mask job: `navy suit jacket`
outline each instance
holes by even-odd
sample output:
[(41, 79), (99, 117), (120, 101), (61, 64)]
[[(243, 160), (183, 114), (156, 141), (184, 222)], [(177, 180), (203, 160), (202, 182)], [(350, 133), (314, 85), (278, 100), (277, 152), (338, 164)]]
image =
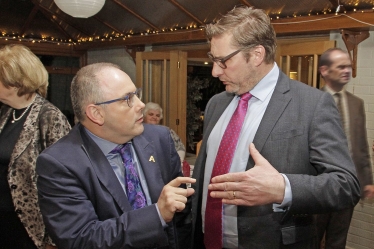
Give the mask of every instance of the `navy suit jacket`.
[[(272, 209), (272, 204), (252, 207), (244, 206), (238, 206), (237, 221), (239, 248), (273, 249), (280, 248), (317, 248), (316, 230), (313, 218), (313, 214), (354, 207), (359, 200), (360, 189), (354, 166), (348, 150), (347, 142), (341, 126), (339, 114), (333, 99), (329, 94), (290, 79), (284, 73), (280, 72), (279, 78), (272, 96), (254, 138), (253, 142), (260, 153), (281, 173), (285, 174), (290, 182), (292, 194), (292, 206), (284, 213), (275, 213)], [(213, 97), (208, 103), (205, 111), (203, 141), (194, 168), (193, 176), (197, 181), (193, 186), (196, 192), (192, 197), (192, 211), (194, 235), (194, 248), (203, 248), (203, 242), (201, 209), (202, 189), (206, 157), (207, 141), (214, 126), (235, 95), (224, 92)], [(253, 159), (248, 157), (247, 170), (255, 166)]]
[[(177, 248), (177, 241), (174, 221), (169, 223), (167, 229), (163, 228), (156, 207), (156, 203), (164, 185), (173, 179), (182, 175), (179, 156), (176, 151), (168, 129), (162, 126), (150, 125), (144, 125), (144, 132), (133, 139), (133, 145), (145, 176), (153, 205), (137, 210), (132, 209), (122, 188), (114, 172), (107, 159), (100, 149), (87, 134), (82, 125), (77, 124), (69, 134), (47, 149), (38, 157), (37, 164), (39, 203), (47, 230), (59, 248), (151, 248)], [(155, 161), (149, 160), (152, 155)]]

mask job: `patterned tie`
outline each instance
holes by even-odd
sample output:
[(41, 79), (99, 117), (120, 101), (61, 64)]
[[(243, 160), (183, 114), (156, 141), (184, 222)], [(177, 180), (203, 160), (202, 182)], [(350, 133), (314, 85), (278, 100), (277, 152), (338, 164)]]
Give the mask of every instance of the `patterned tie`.
[(127, 195), (129, 202), (133, 209), (137, 209), (142, 208), (146, 206), (146, 199), (143, 191), (141, 186), (139, 176), (134, 166), (132, 156), (130, 143), (126, 143), (125, 145), (120, 145), (111, 151), (114, 153), (118, 153), (121, 155), (125, 169), (125, 183)]
[[(233, 115), (230, 120), (222, 138), (217, 154), (212, 172), (211, 178), (230, 172), (229, 171), (240, 133), (248, 107), (248, 101), (253, 96), (249, 93), (241, 94), (239, 103)], [(222, 249), (222, 200), (210, 197), (210, 189), (208, 192), (205, 216), (205, 223), (204, 242), (207, 249)]]

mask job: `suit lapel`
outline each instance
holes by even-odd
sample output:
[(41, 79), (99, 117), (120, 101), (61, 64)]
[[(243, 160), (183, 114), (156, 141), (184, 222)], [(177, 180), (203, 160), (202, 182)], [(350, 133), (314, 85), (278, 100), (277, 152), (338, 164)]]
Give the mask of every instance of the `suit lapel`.
[(118, 180), (112, 180), (117, 178), (110, 164), (105, 156), (100, 149), (96, 144), (86, 133), (83, 127), (79, 123), (79, 127), (83, 143), (82, 148), (86, 153), (97, 176), (99, 180), (108, 191), (121, 209), (124, 212), (132, 209), (127, 199), (127, 197), (121, 185)]
[(159, 161), (157, 157), (159, 154), (155, 153), (155, 149), (152, 143), (147, 140), (143, 135), (139, 135), (134, 138), (133, 141), (134, 148), (138, 159), (146, 180), (148, 187), (148, 189), (152, 203), (156, 203), (163, 188), (165, 184), (161, 172), (161, 166), (159, 165)]
[[(35, 123), (38, 123), (38, 116), (40, 112), (40, 110), (43, 104), (43, 99), (38, 95), (36, 95), (36, 98), (34, 102), (31, 107), (30, 113), (28, 114), (24, 124), (23, 123), (23, 128), (18, 139), (11, 157), (10, 164), (14, 164), (13, 163), (23, 152), (34, 139), (35, 134), (37, 131), (38, 125), (35, 125)], [(39, 137), (39, 135), (36, 136)]]
[[(268, 139), (271, 132), (282, 114), (292, 98), (287, 92), (290, 90), (290, 81), (284, 73), (280, 72), (280, 75), (276, 86), (270, 101), (265, 112), (260, 124), (253, 141), (255, 145), (257, 150), (261, 153), (262, 148)], [(251, 156), (248, 162), (247, 169), (248, 169), (254, 166), (254, 162)]]

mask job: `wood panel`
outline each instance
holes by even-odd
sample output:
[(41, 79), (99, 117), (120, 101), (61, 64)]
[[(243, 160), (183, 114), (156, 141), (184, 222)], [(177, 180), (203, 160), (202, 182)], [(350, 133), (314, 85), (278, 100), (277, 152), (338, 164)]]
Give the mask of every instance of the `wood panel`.
[(318, 76), (318, 62), (319, 56), (325, 51), (330, 48), (335, 47), (336, 43), (334, 40), (330, 41), (318, 41), (320, 40), (305, 42), (300, 42), (296, 39), (288, 42), (283, 41), (281, 45), (278, 46), (276, 56), (276, 60), (283, 72), (291, 77), (291, 65), (294, 70), (297, 68), (297, 78), (302, 82), (311, 86), (316, 87), (320, 87)]
[(160, 104), (163, 109), (164, 118), (162, 124), (171, 128), (178, 134), (184, 144), (186, 144), (186, 117), (187, 95), (187, 53), (180, 51), (170, 51), (166, 52), (136, 52), (136, 65), (137, 69), (136, 78), (136, 85), (143, 88), (144, 92), (143, 100), (145, 103), (151, 101)]
[(335, 47), (335, 41), (318, 41), (316, 42), (301, 42), (297, 43), (285, 44), (281, 45), (280, 50), (280, 56), (285, 55), (295, 56), (296, 55), (306, 55), (317, 54), (321, 54), (326, 50), (331, 47)]

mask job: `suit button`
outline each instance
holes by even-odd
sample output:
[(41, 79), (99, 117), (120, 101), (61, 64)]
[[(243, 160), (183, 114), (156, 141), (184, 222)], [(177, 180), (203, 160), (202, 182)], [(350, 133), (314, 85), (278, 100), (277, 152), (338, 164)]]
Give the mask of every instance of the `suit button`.
[(12, 184), (11, 187), (11, 189), (17, 189), (17, 185)]
[(17, 214), (22, 214), (22, 210), (18, 209), (16, 211)]

